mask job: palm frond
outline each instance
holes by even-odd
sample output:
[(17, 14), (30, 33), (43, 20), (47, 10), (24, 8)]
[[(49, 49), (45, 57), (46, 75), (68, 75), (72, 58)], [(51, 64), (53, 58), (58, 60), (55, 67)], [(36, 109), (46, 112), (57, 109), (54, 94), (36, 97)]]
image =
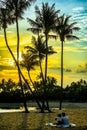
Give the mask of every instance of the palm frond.
[(80, 29), (79, 27), (73, 27), (72, 30), (77, 31), (81, 30)]
[(55, 29), (61, 41), (65, 41), (65, 37), (66, 38), (70, 40), (79, 39), (79, 38), (73, 35), (72, 35), (74, 31), (76, 31), (80, 30), (80, 28), (75, 26), (77, 23), (75, 22), (69, 24), (69, 18), (70, 20), (71, 16), (66, 16), (65, 18), (64, 13), (63, 15), (58, 18), (60, 19), (57, 19), (56, 28), (57, 29)]
[(36, 28), (28, 28), (27, 31), (30, 31), (34, 33), (34, 34), (38, 34), (40, 31), (40, 29)]
[(3, 1), (4, 6), (9, 10), (9, 12), (13, 14), (13, 18), (15, 16), (16, 19), (16, 16), (21, 19), (23, 19), (22, 15), (23, 15), (25, 10), (30, 6), (31, 6), (32, 2), (35, 2), (35, 0), (7, 0)]
[(29, 18), (27, 18), (27, 20), (30, 24), (32, 26), (37, 26), (39, 24), (37, 22)]
[(36, 53), (37, 52), (33, 47), (29, 46), (25, 46), (24, 48), (28, 50), (26, 51), (29, 52)]
[(41, 14), (41, 13), (38, 6), (35, 6), (35, 12), (37, 17), (42, 15)]
[(68, 16), (65, 18), (64, 25), (67, 25), (69, 21), (69, 20), (71, 17), (72, 16)]
[(72, 35), (66, 35), (66, 38), (69, 40), (75, 40), (75, 39), (79, 40), (80, 39), (76, 36)]
[(49, 38), (57, 39), (58, 36), (54, 35), (48, 35), (48, 39)]
[(33, 54), (29, 52), (30, 53), (22, 53), (22, 57), (23, 59), (20, 64), (21, 66), (25, 68), (29, 71), (35, 69), (35, 66), (39, 65), (39, 63), (37, 59), (37, 55), (33, 55)]

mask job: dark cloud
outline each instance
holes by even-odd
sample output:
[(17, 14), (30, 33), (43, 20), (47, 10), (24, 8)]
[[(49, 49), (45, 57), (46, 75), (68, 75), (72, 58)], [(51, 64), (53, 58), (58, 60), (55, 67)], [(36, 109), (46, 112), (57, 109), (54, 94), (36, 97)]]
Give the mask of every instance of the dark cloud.
[(87, 73), (87, 70), (83, 69), (85, 70), (77, 70), (77, 73)]
[(52, 67), (48, 69), (56, 70), (60, 70), (62, 68), (58, 67)]
[[(59, 70), (60, 72), (61, 68), (62, 67), (54, 67), (56, 68), (52, 67), (54, 68), (48, 68), (51, 70)], [(64, 68), (63, 70), (66, 72), (72, 72), (72, 70), (67, 68), (67, 69)]]
[(87, 73), (87, 62), (82, 66), (83, 65), (78, 65), (78, 67), (76, 71), (78, 73)]
[(65, 69), (66, 72), (72, 72), (72, 70), (70, 69)]

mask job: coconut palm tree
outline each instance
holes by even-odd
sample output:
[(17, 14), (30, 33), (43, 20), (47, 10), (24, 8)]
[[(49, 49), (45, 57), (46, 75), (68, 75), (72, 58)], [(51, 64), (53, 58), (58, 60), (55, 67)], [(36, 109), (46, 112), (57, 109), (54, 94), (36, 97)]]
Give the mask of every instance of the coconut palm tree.
[[(11, 49), (8, 44), (7, 35), (6, 31), (7, 32), (6, 30), (8, 26), (8, 24), (12, 24), (12, 18), (10, 14), (9, 15), (9, 10), (4, 8), (1, 8), (0, 11), (0, 26), (4, 31), (4, 36), (6, 45), (10, 53), (15, 61), (17, 62), (14, 55), (13, 54)], [(28, 111), (25, 99), (23, 91), (22, 83), (21, 85), (22, 95), (24, 100), (25, 112), (29, 112)], [(18, 65), (18, 63), (16, 64), (19, 69)]]
[[(19, 66), (19, 51), (20, 41), (19, 28), (19, 24), (18, 19), (23, 19), (22, 15), (23, 15), (25, 10), (31, 5), (31, 3), (35, 1), (36, 0), (5, 0), (5, 2), (6, 6), (11, 13), (11, 15), (12, 17), (13, 15), (12, 20), (16, 22), (17, 36), (17, 61)], [(22, 91), (23, 93), (22, 81), (19, 68), (18, 66), (18, 70), (19, 80)], [(28, 112), (27, 107), (26, 108), (26, 112)], [(26, 104), (25, 105), (26, 107)]]
[[(39, 60), (39, 64), (41, 73), (40, 76), (37, 76), (42, 79), (42, 88), (45, 88), (43, 87), (44, 85), (44, 80), (45, 82), (43, 71), (42, 64), (42, 60), (45, 58), (46, 52), (50, 55), (56, 53), (53, 49), (52, 46), (48, 46), (48, 49), (46, 49), (45, 40), (44, 42), (41, 36), (38, 36), (37, 40), (35, 37), (32, 37), (32, 42), (33, 46), (25, 46), (25, 47), (27, 50), (27, 52), (31, 52), (32, 54), (37, 56)], [(43, 106), (44, 106), (44, 105), (43, 104)]]
[[(14, 3), (15, 4), (19, 4), (19, 2), (15, 0), (14, 1), (10, 0), (12, 1), (6, 0), (7, 1), (2, 1), (3, 4), (5, 8), (8, 8), (4, 11), (4, 15), (2, 12), (1, 16), (2, 15), (2, 13), (5, 18), (3, 20), (3, 17), (1, 22), (4, 26), (1, 27), (4, 28), (4, 34), (7, 47), (11, 54), (18, 68), (18, 70), (19, 77), (20, 83), (22, 88), (22, 84), (21, 77), (22, 75), (22, 77), (26, 83), (28, 87), (35, 98), (35, 95), (34, 95), (32, 90), (29, 85), (27, 81), (23, 75), (19, 67), (19, 59), (18, 61), (19, 57), (18, 59), (19, 55), (18, 53), (19, 53), (18, 49), (19, 51), (18, 47), (19, 49), (19, 44), (18, 46), (19, 42), (19, 32), (18, 23), (17, 25), (16, 23), (17, 27), (18, 33), (17, 31), (18, 36), (17, 39), (18, 37), (17, 48), (17, 62), (16, 60), (11, 49), (10, 48), (8, 44), (6, 32), (6, 30), (8, 23), (11, 24), (9, 23), (14, 22), (15, 18), (15, 16), (13, 15), (14, 13), (15, 12), (15, 15), (17, 15), (16, 19), (17, 17), (16, 21), (19, 22), (17, 21), (19, 16), (20, 18), (22, 18), (20, 13), (20, 15), (19, 15), (20, 11), (19, 10), (21, 10), (22, 8), (21, 9), (19, 8), (18, 12), (19, 11), (19, 13), (17, 12), (14, 11), (13, 11), (15, 7), (15, 5), (13, 7), (13, 1)], [(37, 99), (35, 99), (37, 103), (41, 110), (41, 108), (40, 104)], [(22, 6), (24, 6), (24, 4), (25, 3), (21, 3), (22, 2), (24, 1), (20, 0), (22, 1), (20, 1), (20, 4)], [(28, 2), (31, 2), (35, 0), (33, 0), (28, 0)], [(10, 15), (7, 19), (6, 15), (7, 17), (10, 12)], [(27, 111), (28, 113), (27, 109), (26, 107), (26, 113)], [(20, 7), (21, 6), (17, 6), (18, 7)], [(20, 72), (21, 74), (21, 75), (20, 77)], [(11, 8), (12, 6), (12, 10)], [(7, 14), (6, 12), (7, 10)], [(26, 106), (26, 104), (24, 105)], [(42, 109), (41, 111), (43, 111)], [(25, 1), (24, 2), (27, 2)], [(23, 89), (22, 90), (23, 92)]]
[[(23, 73), (21, 71), (17, 61), (10, 47), (9, 47), (8, 40), (7, 40), (7, 27), (8, 27), (8, 24), (11, 24), (11, 23), (13, 20), (11, 21), (11, 18), (13, 17), (9, 16), (9, 10), (4, 8), (0, 8), (0, 28), (2, 28), (4, 30), (4, 38), (5, 38), (5, 43), (6, 43), (6, 45), (14, 61), (15, 61), (15, 63), (18, 68), (23, 79), (26, 83), (30, 91), (32, 94), (41, 111), (41, 112), (44, 112), (39, 102), (35, 96), (25, 77), (24, 77)], [(24, 100), (25, 112), (28, 112), (26, 107), (26, 102)], [(22, 89), (23, 90), (23, 89)], [(22, 92), (23, 92), (23, 91)]]
[[(34, 33), (38, 33), (38, 35), (44, 35), (45, 37), (45, 44), (47, 50), (48, 48), (48, 41), (49, 37), (53, 37), (52, 38), (56, 36), (52, 35), (51, 34), (51, 33), (54, 29), (56, 20), (58, 16), (59, 10), (56, 11), (55, 8), (55, 4), (54, 4), (51, 6), (48, 5), (48, 3), (42, 3), (42, 6), (41, 11), (37, 5), (35, 8), (36, 17), (35, 21), (31, 19), (28, 18), (28, 21), (31, 25), (33, 27), (27, 30), (30, 30)], [(44, 85), (44, 91), (46, 86), (46, 84), (45, 86), (47, 77), (48, 59), (48, 51), (46, 51), (45, 56), (45, 69), (44, 82), (45, 80)]]
[[(4, 36), (6, 45), (12, 57), (15, 62), (15, 63), (18, 68), (23, 79), (26, 83), (35, 100), (39, 107), (42, 113), (43, 111), (43, 110), (39, 102), (33, 92), (26, 79), (21, 71), (17, 61), (10, 47), (9, 46), (7, 38), (7, 30), (6, 32), (8, 25), (9, 24), (13, 24), (11, 22), (11, 18), (13, 17), (10, 17), (9, 12), (10, 11), (4, 8), (0, 8), (0, 29), (1, 27), (4, 31)], [(26, 102), (25, 101), (25, 97), (24, 99), (23, 97), (24, 101), (25, 112), (29, 112), (27, 110)], [(22, 91), (23, 93), (23, 88)], [(12, 21), (13, 21), (13, 20), (12, 19)]]
[(33, 84), (33, 82), (30, 75), (30, 71), (35, 69), (35, 66), (37, 66), (39, 62), (38, 63), (37, 56), (38, 55), (34, 55), (30, 52), (26, 52), (28, 53), (22, 53), (22, 60), (20, 64), (22, 67), (26, 68), (26, 69), (28, 73), (29, 78), (32, 84)]
[(72, 16), (66, 16), (65, 18), (64, 13), (62, 16), (58, 18), (57, 22), (56, 31), (61, 42), (61, 92), (60, 101), (60, 105), (59, 109), (61, 110), (62, 106), (62, 96), (63, 82), (63, 48), (65, 47), (63, 47), (66, 40), (66, 39), (69, 40), (80, 39), (72, 33), (75, 31), (77, 31), (81, 28), (74, 26), (78, 23), (75, 22), (71, 23), (69, 23), (69, 21), (71, 17)]
[[(38, 56), (37, 54), (32, 54), (35, 52), (31, 52), (36, 50), (34, 50), (34, 49), (30, 47), (30, 49), (28, 45), (28, 47), (30, 50), (33, 50), (31, 51), (28, 50), (26, 53), (22, 53), (22, 59), (23, 59), (20, 63), (20, 65), (26, 69), (28, 73), (29, 79), (32, 85), (32, 88), (34, 88), (34, 92), (35, 91), (37, 96), (39, 97), (39, 96), (36, 89), (35, 90), (34, 84), (31, 77), (30, 72), (30, 71), (35, 69), (35, 66), (39, 65)], [(43, 107), (39, 106), (41, 110), (41, 112), (45, 112), (44, 111)], [(36, 96), (36, 98), (37, 98), (37, 97)], [(39, 100), (40, 100), (40, 99), (39, 98)], [(39, 105), (40, 105), (40, 104), (39, 103)]]
[(42, 60), (44, 59), (45, 55), (46, 48), (43, 40), (41, 36), (38, 36), (37, 40), (33, 35), (32, 40), (33, 41), (31, 41), (33, 46), (25, 46), (25, 49), (27, 49), (27, 52), (31, 52), (32, 54), (37, 56), (39, 58), (39, 62), (41, 74), (42, 80), (44, 80), (43, 72), (42, 65)]
[[(54, 28), (56, 19), (58, 16), (58, 14), (59, 10), (56, 11), (55, 8), (55, 4), (54, 4), (51, 6), (48, 5), (48, 3), (42, 3), (42, 7), (41, 11), (37, 5), (35, 8), (36, 17), (35, 21), (31, 19), (28, 18), (28, 22), (31, 24), (32, 28), (29, 28), (32, 32), (37, 33), (39, 33), (44, 34), (45, 38), (46, 49), (47, 47), (48, 49), (48, 39), (50, 35), (50, 37), (53, 36), (51, 37), (55, 36), (50, 34), (50, 33)], [(46, 53), (45, 68), (45, 79), (46, 81), (47, 73), (47, 66), (48, 58), (48, 54)]]
[(33, 46), (25, 46), (25, 49), (27, 49), (27, 52), (32, 52), (32, 54), (37, 56), (39, 58), (39, 62), (41, 73), (42, 80), (44, 80), (44, 78), (42, 66), (42, 61), (45, 57), (46, 52), (48, 52), (49, 55), (56, 53), (51, 46), (47, 47), (49, 48), (47, 49), (46, 50), (45, 41), (44, 42), (41, 36), (38, 36), (37, 40), (33, 35), (32, 40), (33, 41), (31, 41)]
[(35, 1), (36, 0), (4, 0), (6, 1), (6, 5), (9, 10), (13, 16), (13, 20), (16, 22), (17, 36), (17, 60), (19, 63), (19, 48), (20, 42), (19, 29), (19, 24), (18, 20), (21, 19), (23, 19), (22, 15), (23, 15), (25, 10), (31, 5), (31, 3)]

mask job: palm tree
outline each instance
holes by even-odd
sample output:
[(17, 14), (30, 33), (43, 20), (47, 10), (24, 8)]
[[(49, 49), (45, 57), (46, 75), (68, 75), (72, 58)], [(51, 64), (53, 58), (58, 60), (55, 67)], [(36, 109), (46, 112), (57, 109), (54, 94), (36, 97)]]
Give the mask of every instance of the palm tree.
[[(8, 19), (12, 22), (16, 21), (17, 36), (17, 61), (19, 66), (19, 46), (20, 42), (19, 31), (19, 27), (18, 20), (19, 18), (22, 19), (22, 15), (27, 7), (31, 5), (32, 2), (34, 2), (34, 0), (27, 0), (29, 1), (23, 0), (4, 0), (6, 1), (2, 1), (2, 2), (10, 12), (11, 19)], [(18, 72), (20, 84), (22, 90), (22, 94), (23, 92), (22, 80), (21, 77), (19, 67), (18, 68)], [(23, 103), (25, 104), (25, 109), (27, 113), (28, 111), (26, 104), (27, 103)]]
[[(13, 18), (9, 16), (9, 10), (8, 10), (4, 8), (0, 8), (0, 29), (1, 27), (4, 31), (4, 36), (6, 45), (12, 57), (15, 62), (15, 63), (18, 68), (23, 79), (27, 85), (35, 100), (39, 107), (42, 113), (43, 111), (43, 110), (39, 102), (33, 92), (26, 79), (21, 71), (17, 61), (10, 47), (9, 46), (7, 38), (7, 31), (6, 30), (8, 26), (8, 24), (11, 24), (11, 18)], [(25, 110), (25, 112), (28, 112), (26, 107), (26, 103), (25, 105), (26, 102), (24, 102)]]
[[(35, 37), (32, 37), (32, 41), (33, 47), (29, 46), (25, 46), (25, 47), (27, 50), (27, 52), (31, 52), (34, 56), (36, 55), (39, 59), (39, 64), (41, 73), (40, 76), (37, 76), (42, 79), (42, 88), (45, 88), (43, 87), (44, 85), (44, 80), (45, 82), (43, 71), (42, 65), (42, 61), (45, 57), (46, 53), (48, 53), (50, 55), (56, 53), (53, 49), (52, 46), (48, 46), (48, 49), (46, 49), (45, 40), (44, 42), (41, 36), (38, 36), (37, 40)], [(43, 106), (44, 106), (44, 105), (43, 104)]]
[[(1, 8), (0, 11), (0, 25), (1, 27), (4, 31), (4, 36), (6, 45), (10, 53), (15, 61), (16, 62), (18, 63), (16, 64), (18, 68), (19, 68), (18, 62), (16, 60), (13, 54), (11, 49), (8, 44), (7, 35), (6, 30), (8, 26), (8, 24), (12, 24), (12, 20), (11, 22), (12, 18), (10, 14), (9, 16), (9, 10), (7, 9)], [(22, 83), (21, 86), (22, 94), (24, 102), (25, 112), (29, 112), (28, 111), (25, 99), (23, 90)], [(18, 69), (18, 70), (19, 70), (20, 69)]]
[(44, 59), (45, 55), (46, 48), (43, 40), (41, 36), (38, 36), (37, 40), (33, 35), (32, 40), (33, 47), (29, 46), (25, 46), (25, 49), (27, 49), (27, 52), (31, 52), (34, 56), (35, 55), (39, 58), (39, 62), (41, 74), (42, 80), (44, 80), (43, 72), (42, 65), (42, 60)]
[[(33, 20), (28, 18), (28, 22), (31, 24), (32, 28), (29, 29), (34, 33), (38, 33), (38, 35), (43, 34), (45, 37), (45, 44), (47, 50), (48, 48), (48, 41), (49, 37), (53, 37), (52, 38), (56, 36), (50, 34), (54, 29), (56, 20), (57, 20), (58, 15), (59, 11), (58, 9), (56, 12), (55, 8), (55, 4), (54, 4), (51, 6), (48, 5), (48, 3), (42, 3), (42, 7), (41, 11), (37, 5), (35, 8), (36, 18), (34, 22)], [(45, 80), (44, 85), (44, 87), (46, 87), (45, 83), (46, 85), (47, 75), (48, 61), (48, 51), (46, 51), (45, 56), (45, 69), (44, 82)]]
[(38, 36), (37, 40), (33, 35), (32, 40), (32, 45), (34, 46), (25, 46), (25, 49), (27, 49), (27, 52), (31, 52), (32, 54), (37, 56), (39, 58), (39, 62), (41, 73), (42, 80), (44, 81), (44, 76), (42, 66), (42, 61), (45, 57), (46, 52), (50, 55), (56, 53), (53, 49), (52, 46), (49, 46), (47, 50), (45, 44), (45, 41), (43, 41), (42, 36)]
[[(37, 58), (38, 56), (35, 54), (32, 53), (32, 51), (34, 51), (34, 49), (28, 46), (29, 49), (32, 50), (32, 51), (30, 51), (29, 50), (26, 53), (22, 53), (22, 58), (24, 59), (20, 62), (20, 64), (23, 67), (26, 68), (27, 71), (28, 72), (29, 79), (32, 84), (32, 87), (34, 88), (34, 90), (36, 92), (36, 95), (38, 95), (39, 96), (35, 88), (34, 88), (34, 84), (30, 75), (30, 71), (35, 69), (35, 68), (33, 68), (39, 64), (39, 62)], [(39, 106), (41, 110), (41, 112), (44, 112), (44, 110), (43, 107), (40, 106), (40, 103)], [(37, 97), (36, 97), (37, 98)], [(39, 102), (38, 102), (39, 103)]]
[[(56, 19), (58, 15), (57, 15), (59, 11), (60, 10), (55, 11), (55, 5), (54, 3), (51, 7), (47, 4), (49, 3), (42, 3), (42, 7), (41, 12), (38, 7), (37, 5), (35, 8), (36, 18), (34, 22), (33, 20), (28, 18), (28, 21), (31, 25), (33, 27), (28, 29), (35, 33), (38, 33), (38, 35), (41, 31), (41, 35), (43, 33), (45, 37), (45, 40), (46, 48), (48, 48), (48, 38), (52, 36), (52, 37), (55, 35), (50, 35), (50, 33), (54, 28)], [(46, 53), (45, 68), (45, 79), (46, 81), (47, 73), (47, 68), (48, 56), (47, 58), (48, 54)]]
[(77, 31), (81, 28), (74, 26), (78, 23), (75, 22), (71, 23), (69, 23), (69, 18), (70, 20), (71, 16), (66, 16), (66, 18), (63, 14), (62, 16), (58, 18), (57, 22), (56, 31), (58, 35), (61, 42), (61, 92), (60, 101), (60, 105), (59, 109), (61, 110), (62, 104), (62, 96), (63, 82), (63, 50), (64, 46), (63, 48), (64, 44), (64, 43), (66, 39), (69, 40), (80, 39), (76, 36), (72, 34), (74, 33), (72, 32)]
[(28, 73), (29, 78), (32, 84), (33, 84), (33, 82), (30, 75), (30, 71), (35, 69), (35, 66), (39, 65), (38, 64), (37, 55), (34, 55), (30, 52), (26, 52), (28, 53), (22, 53), (22, 61), (20, 63), (21, 66), (25, 68), (26, 68), (26, 69)]
[(9, 10), (13, 16), (13, 20), (16, 22), (17, 36), (17, 60), (19, 64), (19, 46), (20, 42), (19, 29), (19, 24), (18, 19), (23, 19), (22, 15), (23, 15), (25, 10), (31, 5), (31, 3), (35, 1), (36, 0), (4, 0), (6, 1), (6, 5)]

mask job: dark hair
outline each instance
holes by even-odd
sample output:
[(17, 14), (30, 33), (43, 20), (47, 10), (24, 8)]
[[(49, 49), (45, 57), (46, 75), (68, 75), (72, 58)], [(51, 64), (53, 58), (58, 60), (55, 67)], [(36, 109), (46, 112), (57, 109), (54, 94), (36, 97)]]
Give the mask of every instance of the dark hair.
[(65, 113), (63, 111), (62, 116), (65, 116)]
[(58, 114), (58, 117), (61, 117), (61, 114)]

